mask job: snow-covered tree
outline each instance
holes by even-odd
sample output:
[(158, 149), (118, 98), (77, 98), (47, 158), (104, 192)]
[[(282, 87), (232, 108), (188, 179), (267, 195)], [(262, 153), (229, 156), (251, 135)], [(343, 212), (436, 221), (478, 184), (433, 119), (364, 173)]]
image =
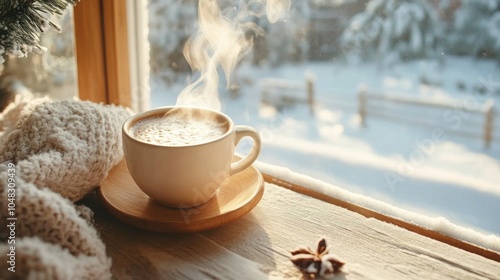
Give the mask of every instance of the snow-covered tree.
[[(278, 65), (287, 62), (291, 62), (302, 61), (306, 59), (308, 50), (307, 35), (310, 6), (309, 8), (309, 1), (299, 0), (280, 1), (258, 0), (220, 0), (221, 6), (224, 10), (224, 14), (231, 20), (237, 20), (242, 27), (250, 24), (251, 28), (247, 28), (247, 36), (252, 37), (253, 45), (252, 54), (242, 58), (245, 60), (251, 59), (254, 64), (265, 64)], [(270, 7), (268, 2), (271, 2), (276, 6)], [(230, 10), (234, 10), (232, 15)]]
[(41, 36), (47, 29), (52, 28), (60, 30), (60, 27), (52, 21), (50, 17), (55, 14), (61, 15), (69, 5), (75, 5), (79, 0), (45, 0), (41, 1), (35, 0), (2, 0), (0, 3), (0, 65), (4, 62), (2, 55), (4, 54), (20, 57), (26, 56), (30, 52), (41, 52), (46, 49), (39, 44)]
[(485, 57), (496, 57), (500, 59), (500, 0), (463, 0), (462, 5), (456, 14), (455, 19), (446, 43), (446, 48), (449, 53), (461, 55), (471, 55)]
[(493, 15), (489, 20), (488, 27), (488, 32), (491, 37), (493, 42), (492, 49), (495, 53), (496, 58), (500, 63), (500, 11), (496, 11)]
[(189, 71), (190, 69), (182, 53), (182, 48), (189, 37), (195, 32), (197, 24), (197, 10), (198, 0), (149, 0), (149, 26), (150, 30), (149, 35), (151, 54), (151, 66), (153, 73), (160, 73), (168, 72), (172, 70), (179, 71)]
[(371, 0), (364, 11), (356, 15), (352, 20), (344, 32), (341, 38), (342, 47), (349, 54), (361, 55), (364, 58), (378, 58), (383, 59), (383, 62), (388, 64), (401, 60), (430, 57), (434, 56), (439, 46), (438, 41), (440, 33), (440, 28), (437, 14), (426, 0)]
[[(71, 6), (75, 5), (79, 0), (0, 0), (0, 80), (9, 82), (3, 84), (3, 89), (0, 93), (0, 99), (6, 94), (15, 93), (14, 87), (20, 81), (31, 90), (38, 93), (50, 93), (54, 86), (73, 82), (75, 71), (73, 35), (72, 28)], [(76, 92), (69, 90), (64, 90), (65, 96), (58, 95), (58, 97), (68, 97)]]
[[(23, 82), (25, 86), (35, 92), (45, 94), (53, 94), (52, 90), (57, 86), (73, 83), (76, 77), (76, 62), (74, 48), (74, 35), (72, 28), (73, 17), (72, 16), (72, 10), (68, 8), (63, 17), (59, 16), (53, 18), (57, 21), (64, 32), (58, 32), (54, 29), (47, 30), (40, 39), (40, 44), (44, 47), (45, 51), (40, 55), (36, 54), (27, 54), (27, 57), (22, 57), (8, 56), (4, 62), (2, 76), (12, 75)], [(75, 93), (70, 90), (65, 90), (66, 97)]]
[(309, 47), (307, 40), (308, 26), (310, 11), (309, 1), (299, 0), (292, 0), (290, 10), (284, 18), (274, 23), (270, 23), (268, 19), (264, 16), (259, 19), (258, 24), (266, 32), (262, 34), (262, 38), (257, 38), (257, 40), (262, 40), (262, 44), (256, 44), (255, 49), (255, 53), (266, 53), (265, 57), (261, 56), (262, 62), (267, 62), (272, 65), (279, 65), (288, 62), (299, 62), (307, 59)]

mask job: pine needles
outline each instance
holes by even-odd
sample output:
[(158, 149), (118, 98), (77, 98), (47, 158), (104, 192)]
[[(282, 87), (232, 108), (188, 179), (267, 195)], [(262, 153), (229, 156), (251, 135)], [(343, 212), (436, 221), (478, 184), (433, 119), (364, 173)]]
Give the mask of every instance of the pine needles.
[(32, 52), (39, 53), (45, 50), (39, 43), (41, 35), (49, 28), (53, 28), (61, 32), (60, 27), (49, 19), (51, 15), (62, 15), (68, 5), (75, 5), (80, 0), (2, 0), (0, 3), (0, 55), (3, 53), (19, 57), (26, 56), (28, 52)]

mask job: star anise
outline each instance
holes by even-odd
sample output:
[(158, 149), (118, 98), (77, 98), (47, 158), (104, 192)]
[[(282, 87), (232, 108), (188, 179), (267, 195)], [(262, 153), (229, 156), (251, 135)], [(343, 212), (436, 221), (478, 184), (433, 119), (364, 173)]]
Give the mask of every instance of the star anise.
[(320, 238), (317, 243), (317, 248), (315, 252), (308, 247), (299, 247), (291, 252), (292, 255), (291, 260), (300, 270), (306, 278), (315, 279), (319, 277), (328, 278), (339, 272), (342, 267), (345, 263), (339, 259), (336, 255), (329, 253), (325, 238)]

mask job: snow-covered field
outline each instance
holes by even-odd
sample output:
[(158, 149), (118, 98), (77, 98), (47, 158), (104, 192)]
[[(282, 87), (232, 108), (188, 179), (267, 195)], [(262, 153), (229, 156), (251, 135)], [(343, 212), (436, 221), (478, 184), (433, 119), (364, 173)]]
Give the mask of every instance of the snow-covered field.
[[(380, 200), (401, 208), (434, 217), (444, 217), (454, 223), (488, 234), (500, 235), (500, 139), (494, 139), (490, 148), (485, 150), (481, 132), (484, 122), (482, 114), (476, 117), (463, 113), (448, 122), (441, 111), (437, 113), (426, 107), (401, 108), (401, 106), (389, 107), (383, 110), (408, 111), (410, 117), (428, 117), (437, 122), (435, 126), (423, 126), (413, 123), (368, 115), (366, 128), (360, 125), (358, 113), (357, 92), (360, 84), (365, 84), (369, 90), (451, 103), (470, 108), (481, 108), (489, 98), (500, 104), (500, 68), (495, 62), (453, 57), (443, 57), (444, 64), (423, 61), (400, 64), (390, 69), (382, 69), (375, 63), (348, 64), (337, 62), (310, 63), (298, 65), (288, 65), (277, 68), (242, 66), (234, 73), (240, 89), (237, 97), (222, 89), (220, 95), (223, 111), (234, 119), (236, 123), (250, 125), (258, 129), (261, 134), (264, 144), (259, 161), (287, 167), (294, 171), (311, 176), (344, 189)], [(315, 113), (311, 115), (306, 104), (298, 104), (278, 110), (272, 106), (260, 104), (261, 94), (260, 82), (266, 78), (277, 78), (305, 84), (307, 74), (315, 76)], [(189, 77), (168, 87), (159, 78), (151, 77), (151, 107), (156, 107), (175, 104), (177, 95), (188, 83)], [(477, 137), (465, 137), (454, 133), (457, 128), (477, 131)], [(497, 114), (494, 124), (497, 130), (493, 135), (500, 135), (500, 118)], [(249, 149), (249, 143), (244, 141), (238, 147), (239, 153)], [(481, 94), (473, 93), (482, 84), (490, 91)]]

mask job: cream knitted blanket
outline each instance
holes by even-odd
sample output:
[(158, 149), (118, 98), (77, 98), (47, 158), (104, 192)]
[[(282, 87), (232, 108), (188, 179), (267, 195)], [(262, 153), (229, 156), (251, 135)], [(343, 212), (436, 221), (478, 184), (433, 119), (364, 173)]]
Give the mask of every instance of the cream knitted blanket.
[(92, 211), (84, 206), (76, 206), (72, 203), (83, 197), (99, 184), (107, 175), (108, 171), (122, 159), (121, 137), (121, 125), (131, 112), (124, 108), (79, 101), (53, 101), (46, 99), (34, 99), (28, 95), (18, 95), (15, 101), (0, 114), (0, 227), (2, 228), (0, 238), (0, 279), (109, 279), (111, 263), (106, 254), (105, 247), (91, 223)]

